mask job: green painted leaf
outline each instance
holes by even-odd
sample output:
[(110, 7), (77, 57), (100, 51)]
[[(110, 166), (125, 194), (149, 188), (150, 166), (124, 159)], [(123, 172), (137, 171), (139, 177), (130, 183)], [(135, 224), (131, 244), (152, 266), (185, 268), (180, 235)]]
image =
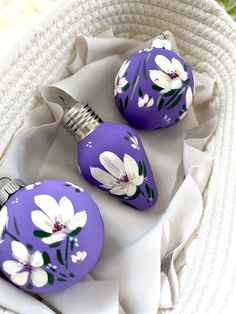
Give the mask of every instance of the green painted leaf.
[(154, 199), (155, 197), (153, 189), (151, 189), (151, 196), (154, 201)]
[(60, 278), (56, 279), (61, 282), (66, 282), (66, 279)]
[(31, 244), (27, 243), (26, 246), (28, 249), (28, 250), (32, 251), (30, 250), (33, 250), (33, 246)]
[(186, 111), (187, 110), (186, 105), (183, 105), (182, 110)]
[(168, 92), (163, 95), (167, 97), (169, 96), (172, 96), (175, 92), (177, 90), (173, 89)]
[(142, 89), (139, 87), (138, 93), (140, 98), (141, 96), (142, 98), (143, 94)]
[(70, 243), (70, 246), (72, 252), (74, 249), (74, 241), (73, 239)]
[(187, 66), (188, 65), (184, 64), (184, 70), (187, 71)]
[(128, 106), (128, 102), (129, 98), (130, 97), (126, 96), (125, 101), (124, 107), (126, 110)]
[(64, 262), (62, 257), (61, 250), (59, 249), (57, 249), (56, 254), (57, 254), (57, 258), (58, 262), (62, 265), (64, 265)]
[(122, 115), (124, 112), (124, 108), (123, 103), (121, 97), (120, 100), (120, 111)]
[(66, 183), (63, 185), (69, 187), (67, 186), (72, 186), (70, 184)]
[(59, 247), (60, 246), (62, 242), (56, 242), (54, 243), (49, 245), (50, 249), (51, 248)]
[(151, 190), (148, 184), (145, 184), (145, 188), (149, 198), (151, 197)]
[(133, 81), (132, 86), (134, 86), (137, 80), (140, 66), (140, 62), (136, 70)]
[(143, 161), (143, 174), (145, 178), (147, 175), (147, 171), (145, 163)]
[(54, 283), (54, 278), (53, 274), (52, 274), (49, 272), (47, 272), (48, 278), (48, 284), (53, 285)]
[(123, 91), (127, 91), (130, 85), (128, 82), (122, 89)]
[(173, 100), (179, 95), (180, 91), (180, 89), (176, 89), (178, 90), (175, 90), (175, 92), (172, 97), (167, 101), (169, 102), (166, 102), (163, 106), (163, 107), (167, 107), (170, 103), (172, 103)]
[(60, 272), (59, 275), (65, 278), (67, 278), (67, 276), (63, 273)]
[(41, 238), (47, 237), (51, 236), (51, 234), (43, 231), (41, 230), (34, 230), (33, 235), (34, 233), (34, 236)]
[(160, 91), (164, 89), (162, 88), (157, 85), (152, 85), (152, 89), (156, 91)]
[(26, 285), (26, 289), (30, 289), (29, 290), (33, 289), (33, 285), (31, 283), (28, 283), (27, 287)]
[(14, 218), (14, 224), (15, 230), (17, 235), (19, 236), (20, 234), (17, 223), (15, 216)]
[(46, 251), (44, 251), (43, 254), (44, 265), (46, 266), (51, 263), (51, 261), (50, 257)]
[(177, 105), (178, 105), (182, 98), (182, 94), (178, 95), (177, 99), (166, 109), (169, 109), (173, 108)]
[[(68, 255), (69, 241), (69, 237), (67, 237), (66, 243), (65, 258), (65, 267), (68, 268)], [(74, 229), (75, 232), (78, 228), (80, 228), (81, 231), (83, 229), (79, 227), (78, 227), (75, 231)]]
[(72, 279), (73, 278), (75, 277), (74, 273), (70, 273), (69, 275)]
[(75, 191), (75, 192), (80, 193), (81, 192), (80, 189), (76, 188)]
[(189, 78), (183, 82), (185, 85), (189, 84), (190, 80), (190, 78)]
[(143, 170), (143, 166), (141, 162), (138, 162), (139, 175), (141, 175)]
[(130, 138), (126, 136), (123, 138), (128, 141), (130, 140)]
[(158, 111), (160, 111), (163, 107), (164, 103), (164, 99), (162, 98), (161, 97), (158, 107)]
[(72, 237), (77, 235), (81, 232), (82, 228), (80, 227), (77, 228), (68, 235), (71, 236), (72, 236)]

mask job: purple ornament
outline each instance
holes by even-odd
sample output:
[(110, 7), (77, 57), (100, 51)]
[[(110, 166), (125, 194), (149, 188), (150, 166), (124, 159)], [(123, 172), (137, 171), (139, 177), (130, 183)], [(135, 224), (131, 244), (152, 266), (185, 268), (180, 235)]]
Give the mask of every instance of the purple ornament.
[(147, 158), (144, 148), (138, 135), (135, 131), (126, 125), (109, 122), (102, 122), (95, 114), (88, 105), (82, 106), (77, 103), (64, 117), (64, 127), (74, 136), (78, 143), (78, 163), (80, 171), (84, 178), (91, 184), (115, 196), (120, 200), (140, 210), (144, 210), (153, 206), (157, 200), (158, 194), (157, 189), (150, 165)]
[(114, 94), (117, 107), (121, 114), (132, 126), (142, 129), (152, 129), (165, 128), (174, 124), (183, 118), (186, 114), (192, 103), (193, 99), (194, 84), (192, 70), (186, 61), (174, 52), (166, 49), (155, 47), (142, 50), (130, 56), (122, 65), (116, 77)]
[[(48, 293), (65, 289), (79, 282), (94, 267), (102, 251), (104, 233), (101, 215), (97, 206), (88, 193), (79, 187), (69, 182), (58, 180), (43, 180), (43, 181), (23, 187), (10, 196), (0, 211), (0, 266), (3, 273), (8, 279), (21, 288), (32, 293)], [(5, 192), (10, 188), (4, 186)], [(18, 180), (12, 180), (13, 184)]]

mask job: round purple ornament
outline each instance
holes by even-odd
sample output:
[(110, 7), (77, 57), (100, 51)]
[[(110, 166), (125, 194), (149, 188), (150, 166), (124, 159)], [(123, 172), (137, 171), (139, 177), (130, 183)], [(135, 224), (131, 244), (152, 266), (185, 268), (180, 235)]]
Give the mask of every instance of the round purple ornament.
[(186, 114), (192, 103), (193, 99), (194, 84), (192, 70), (186, 61), (173, 51), (162, 48), (151, 47), (140, 51), (132, 55), (124, 62), (116, 76), (114, 94), (117, 107), (121, 114), (132, 126), (142, 129), (156, 129), (169, 127), (183, 118)]
[(14, 284), (31, 293), (48, 293), (65, 289), (79, 282), (95, 265), (101, 253), (103, 244), (104, 232), (102, 219), (99, 209), (88, 193), (76, 185), (60, 180), (45, 180), (27, 186), (20, 180), (2, 179), (0, 193), (0, 267), (4, 275)]

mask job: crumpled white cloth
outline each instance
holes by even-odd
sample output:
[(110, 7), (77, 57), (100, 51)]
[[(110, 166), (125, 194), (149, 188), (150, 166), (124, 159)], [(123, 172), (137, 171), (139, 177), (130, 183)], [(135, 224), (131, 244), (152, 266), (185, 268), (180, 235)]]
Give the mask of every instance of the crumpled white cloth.
[[(103, 120), (110, 120), (126, 123), (119, 114), (115, 106), (113, 96), (113, 84), (115, 76), (123, 60), (131, 53), (149, 46), (151, 42), (143, 43), (128, 39), (115, 38), (111, 29), (95, 38), (78, 36), (70, 64), (62, 70), (55, 83), (41, 90), (45, 103), (34, 109), (26, 118), (0, 167), (0, 176), (19, 177), (27, 183), (46, 178), (58, 178), (77, 183), (89, 191), (102, 211), (105, 227), (105, 243), (101, 258), (89, 277), (66, 291), (41, 296), (48, 307), (14, 288), (14, 302), (10, 308), (18, 311), (17, 302), (24, 303), (25, 308), (22, 313), (32, 313), (29, 309), (37, 302), (41, 313), (52, 313), (49, 307), (65, 314), (77, 313), (86, 314), (116, 313), (139, 314), (156, 314), (159, 308), (172, 308), (177, 301), (181, 288), (181, 276), (185, 262), (185, 246), (191, 240), (200, 220), (203, 209), (202, 195), (210, 175), (213, 158), (203, 150), (215, 129), (217, 121), (217, 113), (209, 101), (213, 93), (214, 81), (205, 74), (194, 72), (195, 90), (194, 104), (185, 118), (173, 127), (160, 131), (138, 131), (147, 153), (159, 189), (159, 201), (153, 208), (142, 213), (129, 207), (114, 198), (91, 186), (81, 177), (77, 169), (77, 144), (60, 125), (63, 113), (59, 95), (70, 102), (71, 97), (90, 104)], [(178, 51), (173, 35), (165, 31), (166, 36), (171, 40), (173, 49)], [(5, 291), (1, 288), (7, 283), (0, 279), (1, 298), (4, 298)]]

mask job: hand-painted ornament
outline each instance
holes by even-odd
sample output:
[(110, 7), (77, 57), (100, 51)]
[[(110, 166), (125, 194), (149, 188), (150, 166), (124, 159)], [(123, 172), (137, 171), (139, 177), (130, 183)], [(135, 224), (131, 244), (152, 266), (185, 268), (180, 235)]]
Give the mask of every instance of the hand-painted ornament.
[[(142, 129), (156, 129), (169, 127), (183, 118), (187, 113), (192, 103), (193, 99), (194, 84), (192, 70), (186, 61), (177, 54), (169, 49), (168, 41), (166, 39), (164, 45), (168, 48), (160, 48), (153, 47), (142, 50), (130, 56), (122, 65), (116, 77), (115, 82), (114, 94), (117, 107), (121, 114), (132, 126)], [(156, 40), (155, 45), (160, 47), (160, 41)]]
[(14, 284), (31, 293), (45, 293), (59, 291), (78, 283), (95, 265), (100, 255), (103, 244), (103, 223), (99, 209), (88, 193), (72, 183), (59, 180), (45, 180), (26, 186), (19, 179), (5, 182), (0, 191), (0, 267), (4, 275)]
[(135, 131), (126, 125), (110, 122), (103, 122), (88, 105), (78, 104), (78, 103), (66, 113), (63, 119), (64, 126), (67, 130), (75, 139), (78, 143), (78, 163), (80, 171), (84, 178), (91, 184), (117, 197), (122, 201), (138, 209), (143, 210), (151, 207), (155, 204), (158, 195), (154, 178), (144, 148), (138, 135)]

